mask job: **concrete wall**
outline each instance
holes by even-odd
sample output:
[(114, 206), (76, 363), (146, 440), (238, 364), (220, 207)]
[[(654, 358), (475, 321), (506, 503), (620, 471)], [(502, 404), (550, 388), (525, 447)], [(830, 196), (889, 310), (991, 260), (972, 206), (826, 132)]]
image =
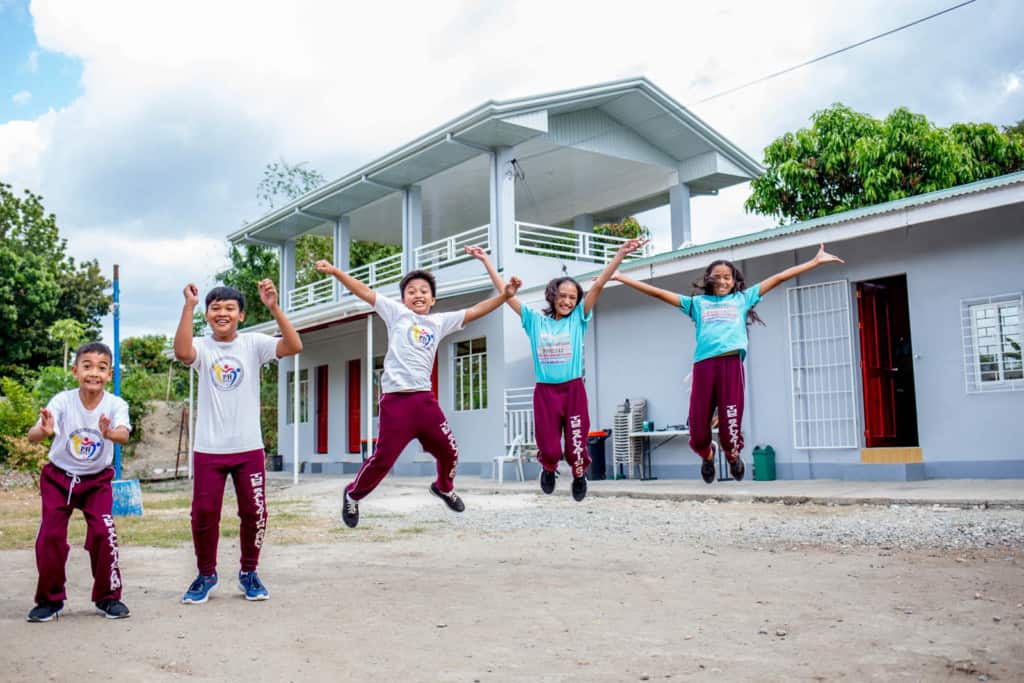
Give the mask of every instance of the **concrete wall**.
[[(769, 443), (775, 448), (779, 478), (841, 478), (906, 477), (923, 468), (895, 472), (892, 466), (861, 466), (859, 449), (795, 450), (792, 436), (792, 406), (785, 288), (848, 279), (852, 310), (855, 317), (854, 286), (857, 281), (906, 274), (913, 348), (918, 422), (924, 461), (923, 477), (1024, 477), (1024, 391), (969, 395), (965, 392), (960, 315), (960, 299), (1024, 291), (1024, 232), (1024, 207), (1018, 205), (827, 245), (848, 262), (842, 266), (825, 266), (778, 287), (757, 308), (768, 327), (752, 326), (747, 364), (747, 410), (744, 427), (746, 437), (745, 460), (756, 443)], [(621, 286), (605, 291), (595, 315), (596, 340), (587, 347), (596, 357), (596, 424), (610, 425), (615, 405), (627, 396), (647, 398), (650, 419), (660, 426), (685, 421), (689, 391), (683, 380), (691, 370), (694, 341), (693, 325), (680, 311)], [(655, 475), (696, 477), (696, 458), (678, 438), (654, 452)], [(751, 284), (813, 255), (813, 249), (796, 253), (778, 254), (738, 264)], [(686, 293), (699, 273), (693, 272), (655, 280), (654, 285)], [(855, 378), (860, 433), (863, 429), (863, 402), (859, 370)], [(859, 340), (854, 338), (854, 367), (859, 369)]]

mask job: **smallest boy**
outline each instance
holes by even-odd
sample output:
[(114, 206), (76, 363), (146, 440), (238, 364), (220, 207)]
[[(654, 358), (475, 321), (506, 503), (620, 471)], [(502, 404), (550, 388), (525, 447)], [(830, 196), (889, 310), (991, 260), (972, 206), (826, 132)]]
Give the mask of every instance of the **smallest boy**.
[(81, 509), (88, 525), (84, 548), (89, 552), (94, 581), (92, 595), (97, 612), (110, 619), (130, 617), (129, 608), (121, 601), (122, 581), (118, 560), (117, 534), (112, 514), (113, 444), (127, 444), (131, 427), (127, 402), (104, 389), (113, 376), (111, 349), (104, 344), (93, 341), (78, 348), (72, 371), (80, 387), (57, 393), (40, 412), (40, 419), (28, 432), (28, 438), (33, 444), (52, 436), (47, 463), (40, 474), (41, 522), (35, 547), (39, 576), (35, 598), (36, 605), (27, 616), (28, 622), (47, 622), (58, 618), (64, 611), (66, 574), (65, 567), (69, 550), (67, 535), (69, 520), (74, 509)]

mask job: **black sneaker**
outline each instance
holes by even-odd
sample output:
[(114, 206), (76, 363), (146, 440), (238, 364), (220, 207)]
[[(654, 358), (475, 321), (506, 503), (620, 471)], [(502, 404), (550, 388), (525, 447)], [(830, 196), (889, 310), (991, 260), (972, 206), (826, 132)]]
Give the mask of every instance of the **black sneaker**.
[(354, 528), (358, 525), (359, 519), (359, 510), (358, 501), (351, 499), (346, 490), (343, 494), (343, 502), (341, 516), (343, 522), (350, 528)]
[(745, 472), (745, 467), (743, 461), (739, 456), (734, 459), (729, 461), (729, 468), (733, 479), (738, 482), (744, 478)]
[(705, 483), (710, 484), (714, 482), (716, 473), (714, 460), (713, 456), (703, 459), (701, 467), (701, 474)]
[(64, 605), (63, 601), (58, 601), (54, 602), (45, 602), (37, 605), (31, 610), (27, 616), (27, 621), (36, 623), (41, 622), (47, 622), (59, 618), (63, 613), (64, 609)]
[(587, 480), (585, 475), (578, 477), (574, 477), (573, 480), (571, 489), (573, 498), (578, 502), (582, 501), (586, 497), (587, 491)]
[(540, 477), (540, 484), (542, 491), (546, 494), (551, 494), (555, 490), (556, 472), (554, 471), (542, 470)]
[(443, 500), (450, 509), (456, 512), (462, 512), (465, 510), (465, 506), (462, 500), (453, 490), (446, 493), (440, 491), (437, 487), (435, 482), (432, 482), (430, 486), (431, 493)]
[(95, 603), (97, 612), (101, 614), (106, 618), (111, 619), (120, 619), (130, 617), (130, 611), (124, 603), (116, 599), (106, 599)]

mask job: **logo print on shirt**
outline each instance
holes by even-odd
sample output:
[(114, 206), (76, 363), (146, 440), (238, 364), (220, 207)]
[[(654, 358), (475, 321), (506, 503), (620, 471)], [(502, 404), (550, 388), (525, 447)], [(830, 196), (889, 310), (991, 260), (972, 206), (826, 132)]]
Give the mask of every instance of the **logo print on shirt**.
[(214, 387), (222, 391), (230, 391), (235, 389), (241, 384), (244, 374), (241, 362), (236, 358), (230, 356), (226, 356), (219, 359), (210, 367), (210, 374)]
[(68, 452), (73, 459), (81, 461), (90, 461), (95, 459), (102, 451), (104, 446), (104, 442), (101, 434), (96, 430), (88, 428), (85, 428), (76, 430), (69, 435), (67, 443)]
[(538, 335), (537, 348), (537, 357), (541, 365), (567, 363), (572, 360), (572, 351), (571, 338), (569, 332), (551, 333), (542, 332)]
[(709, 322), (726, 322), (730, 323), (738, 321), (739, 315), (739, 307), (737, 303), (732, 301), (727, 301), (719, 303), (712, 303), (706, 304), (702, 310), (702, 321), (706, 323)]
[(410, 340), (413, 345), (428, 349), (431, 347), (435, 339), (435, 332), (429, 328), (415, 324), (410, 327)]

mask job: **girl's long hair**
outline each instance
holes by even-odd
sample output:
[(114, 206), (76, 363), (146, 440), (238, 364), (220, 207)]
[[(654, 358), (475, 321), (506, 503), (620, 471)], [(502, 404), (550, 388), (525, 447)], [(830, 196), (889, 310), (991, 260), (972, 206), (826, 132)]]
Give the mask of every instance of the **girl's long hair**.
[[(734, 286), (730, 293), (739, 292), (746, 289), (746, 285), (744, 277), (742, 273), (731, 261), (720, 259), (712, 262), (707, 266), (701, 279), (692, 283), (696, 291), (710, 296), (714, 296), (714, 280), (712, 276), (713, 269), (717, 266), (724, 265), (730, 268), (732, 272), (734, 282)], [(747, 310), (747, 325), (758, 323), (765, 326), (765, 323), (753, 309)]]
[(549, 307), (543, 310), (543, 313), (549, 317), (554, 318), (555, 308), (555, 303), (557, 300), (559, 288), (564, 282), (571, 282), (576, 288), (578, 296), (577, 301), (577, 307), (583, 301), (584, 295), (581, 285), (574, 279), (568, 276), (564, 276), (553, 279), (547, 284), (544, 295)]

